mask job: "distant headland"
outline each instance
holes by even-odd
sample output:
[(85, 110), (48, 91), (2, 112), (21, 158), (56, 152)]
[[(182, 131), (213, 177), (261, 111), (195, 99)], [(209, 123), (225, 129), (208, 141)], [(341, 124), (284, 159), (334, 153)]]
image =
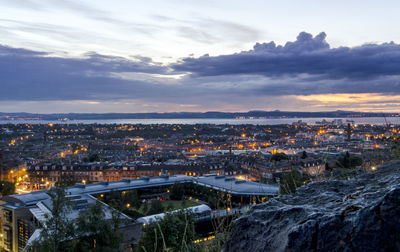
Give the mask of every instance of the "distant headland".
[(155, 112), (149, 113), (59, 113), (45, 114), (20, 112), (16, 113), (10, 113), (0, 112), (0, 120), (88, 120), (111, 119), (202, 119), (200, 118), (209, 119), (259, 119), (290, 118), (346, 118), (369, 117), (399, 117), (400, 113), (364, 112), (343, 111), (313, 112), (304, 112), (282, 111), (277, 110), (271, 111), (267, 111), (255, 110), (257, 111), (239, 112), (220, 112), (216, 111), (202, 112), (171, 112), (159, 113)]

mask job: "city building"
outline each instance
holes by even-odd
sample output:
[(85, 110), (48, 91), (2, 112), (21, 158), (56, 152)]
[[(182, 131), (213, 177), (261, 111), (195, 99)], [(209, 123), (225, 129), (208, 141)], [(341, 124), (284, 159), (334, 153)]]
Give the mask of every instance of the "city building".
[[(66, 195), (73, 203), (73, 212), (68, 216), (71, 220), (76, 219), (80, 212), (88, 208), (89, 204), (94, 204), (97, 199), (93, 196), (109, 193), (112, 191), (125, 191), (143, 188), (168, 187), (176, 183), (193, 183), (226, 193), (239, 198), (248, 197), (251, 201), (255, 196), (272, 197), (278, 194), (278, 184), (270, 185), (236, 179), (231, 177), (212, 175), (214, 174), (196, 177), (183, 175), (168, 175), (164, 174), (157, 177), (143, 177), (139, 179), (123, 179), (120, 181), (110, 182), (104, 181), (94, 184), (84, 184), (80, 183), (66, 188)], [(37, 191), (30, 193), (6, 196), (1, 199), (0, 204), (0, 247), (7, 251), (22, 251), (34, 241), (40, 234), (40, 228), (45, 221), (44, 216), (50, 212), (51, 206), (48, 191)], [(130, 244), (134, 244), (138, 239), (140, 235), (140, 228), (141, 224), (135, 221), (126, 215), (122, 215), (124, 220), (124, 224), (121, 228), (128, 231), (128, 240), (122, 245), (128, 249)], [(105, 204), (104, 204), (107, 214), (112, 210)]]

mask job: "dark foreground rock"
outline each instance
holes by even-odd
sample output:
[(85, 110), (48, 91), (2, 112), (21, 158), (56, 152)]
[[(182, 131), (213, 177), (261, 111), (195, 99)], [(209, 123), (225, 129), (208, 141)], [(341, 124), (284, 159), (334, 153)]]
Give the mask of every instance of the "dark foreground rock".
[(293, 195), (284, 195), (271, 200), (264, 204), (253, 207), (250, 212), (234, 222), (230, 239), (225, 246), (225, 252), (252, 251), (400, 251), (400, 161), (379, 167), (377, 171), (361, 175), (351, 180), (343, 181), (333, 181), (313, 182), (302, 187)]

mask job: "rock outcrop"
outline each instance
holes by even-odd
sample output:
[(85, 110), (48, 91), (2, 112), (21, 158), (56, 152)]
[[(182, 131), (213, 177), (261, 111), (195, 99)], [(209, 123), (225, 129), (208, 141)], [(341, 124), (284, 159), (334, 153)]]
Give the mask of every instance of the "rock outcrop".
[(376, 171), (364, 174), (350, 180), (313, 182), (299, 188), (294, 195), (282, 195), (263, 204), (255, 206), (245, 215), (234, 221), (230, 239), (225, 245), (224, 252), (255, 251), (400, 251), (400, 161), (379, 167)]

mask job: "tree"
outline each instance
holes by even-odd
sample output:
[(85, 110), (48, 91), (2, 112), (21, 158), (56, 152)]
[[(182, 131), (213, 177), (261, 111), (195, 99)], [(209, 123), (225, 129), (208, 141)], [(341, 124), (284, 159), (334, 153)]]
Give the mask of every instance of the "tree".
[(100, 161), (100, 158), (98, 154), (96, 153), (92, 153), (94, 154), (89, 154), (87, 158), (86, 156), (83, 160), (85, 162), (96, 162)]
[(77, 239), (77, 243), (75, 247), (75, 251), (115, 251), (115, 252), (119, 251), (119, 246), (123, 239), (123, 235), (119, 228), (121, 222), (119, 213), (112, 209), (112, 216), (111, 220), (106, 219), (106, 215), (102, 203), (96, 200), (96, 203), (90, 206), (88, 210), (80, 214), (77, 221), (77, 229), (79, 233), (79, 238)]
[(400, 140), (398, 139), (394, 140), (392, 140), (391, 152), (394, 156), (396, 159), (400, 159)]
[(171, 200), (182, 200), (184, 196), (185, 190), (184, 190), (185, 185), (180, 183), (176, 183), (170, 188), (170, 192), (169, 196)]
[(69, 220), (68, 215), (71, 211), (71, 202), (66, 198), (64, 189), (60, 188), (52, 188), (48, 193), (50, 197), (52, 205), (50, 213), (45, 215), (45, 219), (46, 219), (41, 231), (39, 240), (36, 241), (33, 245), (34, 251), (51, 251), (55, 252), (62, 251), (71, 251), (73, 246), (64, 246), (63, 244), (70, 242), (74, 238), (75, 232), (73, 221)]
[(271, 156), (271, 161), (276, 161), (287, 160), (289, 159), (287, 155), (284, 153), (277, 153)]
[(146, 216), (137, 210), (132, 208), (125, 208), (121, 211), (125, 214), (134, 219), (137, 219), (141, 217)]
[(126, 204), (128, 204), (132, 205), (135, 209), (139, 209), (141, 206), (142, 202), (141, 202), (137, 192), (136, 190), (131, 190), (133, 191), (126, 191), (122, 196), (122, 202), (126, 207)]
[(73, 176), (65, 175), (63, 176), (61, 176), (60, 180), (55, 183), (56, 188), (57, 187), (61, 187), (65, 188), (66, 187), (75, 185), (76, 182)]
[(147, 214), (149, 209), (148, 208), (148, 203), (144, 203), (146, 204), (143, 204), (143, 209), (142, 210), (143, 214), (147, 215), (145, 214)]
[(347, 150), (343, 159), (341, 159), (341, 163), (343, 167), (348, 168), (352, 167), (351, 166), (350, 155), (348, 151)]
[(352, 156), (350, 160), (351, 166), (351, 167), (355, 167), (360, 166), (363, 164), (363, 159), (361, 157), (357, 156), (353, 155), (355, 156)]
[(119, 212), (111, 209), (111, 219), (106, 219), (106, 215), (104, 211), (102, 203), (98, 201), (90, 206), (88, 210), (81, 213), (77, 220), (71, 220), (70, 216), (72, 204), (66, 196), (63, 188), (52, 188), (49, 193), (51, 200), (51, 214), (45, 216), (46, 220), (42, 228), (39, 239), (32, 245), (32, 251), (42, 252), (46, 252), (50, 251), (54, 252), (81, 251), (119, 251), (119, 246), (123, 238), (123, 234), (119, 229), (121, 221)]
[(350, 169), (350, 168), (354, 168), (363, 164), (363, 160), (362, 158), (358, 156), (352, 155), (351, 156), (349, 152), (345, 152), (347, 153), (342, 157), (339, 158), (337, 163), (339, 167)]
[(295, 193), (297, 188), (305, 184), (309, 179), (308, 175), (301, 174), (298, 170), (294, 169), (290, 172), (281, 174), (280, 182), (279, 185), (279, 189), (281, 194), (288, 194)]
[(325, 164), (325, 170), (327, 171), (331, 171), (332, 169), (327, 161)]
[(159, 200), (152, 200), (150, 206), (150, 208), (148, 212), (148, 215), (152, 215), (157, 214), (164, 212), (165, 209), (164, 208)]
[(180, 211), (180, 212), (171, 214), (167, 213), (163, 219), (157, 222), (154, 222), (148, 225), (143, 228), (141, 237), (139, 241), (139, 246), (142, 251), (153, 251), (157, 252), (164, 251), (187, 251), (191, 245), (196, 235), (194, 227), (194, 217), (190, 214)]
[(15, 194), (15, 183), (10, 182), (6, 181), (0, 181), (0, 192), (1, 196), (5, 196)]
[(400, 145), (398, 144), (396, 144), (392, 146), (391, 149), (392, 154), (394, 155), (396, 159), (400, 159)]
[(208, 195), (207, 200), (207, 204), (213, 209), (217, 209), (219, 208), (219, 204), (220, 202), (217, 197), (216, 195)]
[(105, 203), (118, 210), (120, 210), (122, 209), (124, 204), (123, 201), (123, 197), (121, 192), (120, 191), (112, 190), (109, 193), (105, 194), (103, 199)]

